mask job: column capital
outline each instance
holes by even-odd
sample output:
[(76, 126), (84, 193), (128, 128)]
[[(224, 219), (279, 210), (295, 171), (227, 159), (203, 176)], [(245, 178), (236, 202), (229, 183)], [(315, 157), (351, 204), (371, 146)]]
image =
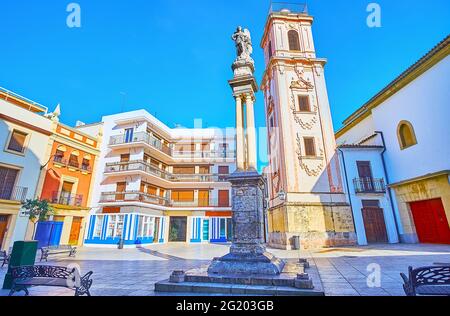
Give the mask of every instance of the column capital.
[(246, 102), (250, 101), (254, 102), (256, 99), (254, 95), (252, 94), (245, 94), (245, 98)]

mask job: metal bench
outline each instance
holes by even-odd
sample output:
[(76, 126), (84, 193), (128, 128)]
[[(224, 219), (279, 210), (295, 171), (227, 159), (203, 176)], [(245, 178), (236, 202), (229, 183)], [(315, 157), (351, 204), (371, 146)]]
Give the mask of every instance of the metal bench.
[(48, 261), (48, 259), (49, 255), (53, 255), (69, 253), (69, 257), (74, 257), (77, 251), (76, 247), (74, 247), (70, 245), (59, 245), (57, 246), (53, 246), (43, 247), (40, 249), (41, 253), (41, 256), (40, 261), (42, 262), (43, 260)]
[(450, 296), (450, 266), (433, 266), (431, 267), (424, 267), (416, 269), (409, 267), (409, 277), (402, 273), (401, 276), (404, 281), (403, 287), (407, 296), (415, 296), (419, 295), (430, 296)]
[(8, 295), (11, 296), (16, 292), (24, 291), (27, 297), (29, 294), (28, 288), (34, 286), (61, 287), (75, 290), (75, 296), (81, 296), (85, 295), (90, 296), (89, 290), (92, 285), (93, 280), (91, 279), (92, 271), (87, 273), (86, 275), (80, 278), (79, 286), (76, 285), (76, 281), (78, 270), (74, 269), (70, 270), (66, 267), (48, 266), (22, 266), (18, 267), (12, 267), (12, 287)]
[(0, 251), (0, 259), (2, 262), (2, 263), (1, 267), (5, 267), (4, 266), (9, 264), (10, 259), (11, 255), (11, 247), (9, 251), (10, 252), (4, 251)]

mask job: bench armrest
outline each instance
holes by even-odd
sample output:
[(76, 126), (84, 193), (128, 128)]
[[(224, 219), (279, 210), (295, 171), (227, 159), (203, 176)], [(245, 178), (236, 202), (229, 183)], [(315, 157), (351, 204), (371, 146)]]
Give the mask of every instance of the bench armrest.
[(82, 296), (84, 295), (91, 296), (89, 289), (91, 288), (93, 281), (91, 278), (93, 272), (91, 271), (82, 277), (81, 278), (80, 283), (80, 287), (76, 289), (76, 290), (75, 296)]

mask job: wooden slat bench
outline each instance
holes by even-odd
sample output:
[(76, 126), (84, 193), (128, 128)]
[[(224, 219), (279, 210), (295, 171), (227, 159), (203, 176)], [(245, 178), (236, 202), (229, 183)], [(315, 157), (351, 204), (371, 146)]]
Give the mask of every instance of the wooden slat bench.
[(92, 285), (93, 280), (91, 278), (93, 271), (89, 272), (84, 276), (80, 278), (79, 286), (76, 285), (76, 281), (77, 273), (77, 269), (70, 270), (65, 267), (49, 266), (45, 266), (28, 266), (12, 267), (12, 287), (8, 296), (12, 296), (15, 292), (24, 291), (27, 297), (29, 294), (28, 288), (36, 286), (61, 287), (71, 289), (75, 291), (75, 296), (81, 296), (85, 295), (90, 296), (89, 290)]
[(41, 256), (40, 261), (42, 262), (43, 260), (48, 261), (48, 257), (51, 255), (68, 254), (69, 254), (69, 257), (74, 257), (77, 251), (76, 247), (74, 247), (70, 245), (60, 245), (56, 246), (53, 246), (43, 247), (40, 249), (41, 253)]
[(431, 267), (424, 267), (416, 269), (409, 267), (409, 277), (402, 273), (401, 276), (404, 281), (404, 289), (407, 296), (415, 296), (419, 295), (428, 296), (450, 296), (450, 266), (433, 266)]

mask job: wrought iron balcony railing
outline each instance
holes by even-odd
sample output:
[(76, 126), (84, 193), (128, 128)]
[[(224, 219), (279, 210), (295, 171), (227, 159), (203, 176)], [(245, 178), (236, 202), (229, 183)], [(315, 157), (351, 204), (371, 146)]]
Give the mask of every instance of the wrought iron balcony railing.
[(107, 163), (105, 169), (105, 173), (117, 173), (127, 171), (142, 171), (172, 182), (225, 182), (228, 175), (210, 174), (176, 174), (170, 173), (155, 166), (140, 160), (136, 161), (113, 163)]
[(61, 166), (73, 168), (78, 169), (82, 171), (91, 173), (92, 171), (92, 167), (89, 165), (84, 163), (80, 164), (78, 161), (69, 161), (63, 157), (61, 156), (54, 156), (53, 158), (53, 162)]
[(177, 200), (175, 201), (168, 198), (149, 194), (138, 191), (127, 191), (125, 192), (105, 192), (101, 194), (100, 202), (103, 203), (128, 202), (141, 202), (151, 204), (177, 208), (178, 207), (230, 207), (229, 203), (225, 203), (224, 201), (220, 201), (220, 204), (217, 199), (209, 198), (201, 198), (185, 200)]
[(355, 192), (358, 193), (385, 193), (386, 191), (386, 186), (384, 180), (384, 179), (362, 178), (357, 178), (352, 182), (354, 182)]
[(28, 192), (28, 188), (24, 187), (20, 187), (16, 186), (12, 187), (8, 186), (0, 186), (0, 199), (5, 200), (22, 202), (26, 200), (27, 192)]
[(72, 194), (68, 192), (53, 192), (51, 203), (55, 204), (71, 206), (81, 207), (83, 202), (83, 195)]

